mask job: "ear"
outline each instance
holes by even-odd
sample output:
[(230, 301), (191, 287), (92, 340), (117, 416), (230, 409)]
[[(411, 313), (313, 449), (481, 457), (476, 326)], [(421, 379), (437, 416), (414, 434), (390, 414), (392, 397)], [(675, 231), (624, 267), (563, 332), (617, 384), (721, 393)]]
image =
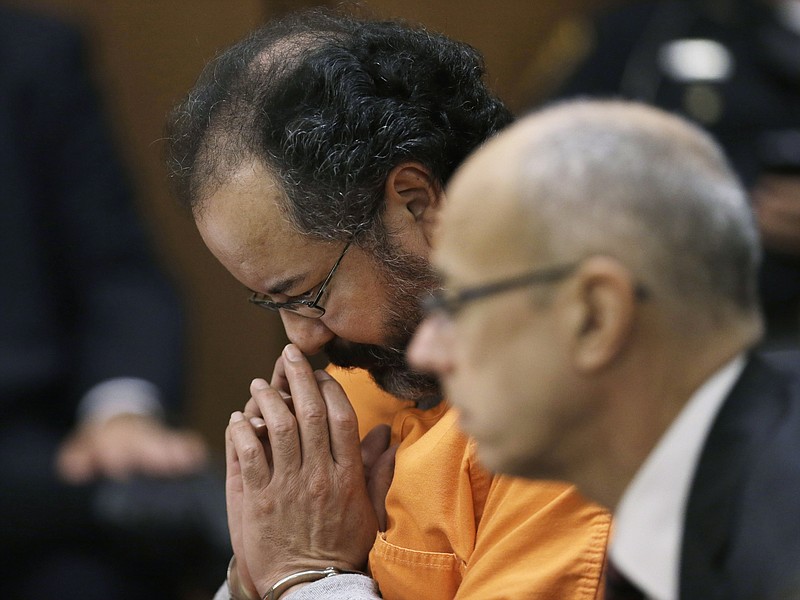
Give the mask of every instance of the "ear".
[(422, 233), (429, 244), (438, 219), (438, 215), (444, 195), (441, 187), (434, 179), (429, 169), (419, 162), (405, 162), (392, 169), (385, 182), (385, 223), (390, 231), (400, 232), (410, 227), (417, 229)]
[(608, 367), (622, 354), (631, 342), (638, 308), (637, 303), (636, 283), (627, 267), (610, 257), (597, 256), (584, 260), (573, 278), (573, 286), (570, 291), (570, 324), (573, 343), (573, 359), (578, 370), (585, 373), (595, 373)]

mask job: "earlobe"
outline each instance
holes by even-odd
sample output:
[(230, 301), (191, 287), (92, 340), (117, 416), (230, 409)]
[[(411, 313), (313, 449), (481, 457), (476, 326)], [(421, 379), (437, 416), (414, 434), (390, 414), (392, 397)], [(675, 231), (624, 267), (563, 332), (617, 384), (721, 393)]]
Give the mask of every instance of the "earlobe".
[(598, 372), (613, 363), (626, 348), (632, 336), (636, 314), (636, 286), (628, 269), (615, 260), (607, 257), (593, 257), (586, 260), (575, 276), (576, 288), (573, 300), (576, 304), (574, 326), (574, 358), (577, 368), (584, 372)]

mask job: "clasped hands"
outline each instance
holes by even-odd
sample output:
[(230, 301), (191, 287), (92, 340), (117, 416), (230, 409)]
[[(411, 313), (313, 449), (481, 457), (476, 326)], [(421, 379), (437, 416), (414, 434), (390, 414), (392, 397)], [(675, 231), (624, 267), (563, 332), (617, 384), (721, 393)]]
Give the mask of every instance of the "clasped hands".
[(251, 383), (251, 397), (243, 412), (234, 412), (226, 432), (226, 487), (229, 529), (236, 561), (235, 578), (242, 594), (259, 599), (275, 582), (295, 572), (332, 566), (345, 570), (363, 570), (377, 531), (385, 528), (385, 498), (393, 473), (394, 448), (389, 448), (389, 426), (378, 426), (360, 442), (356, 415), (341, 386), (325, 371), (315, 371), (297, 348), (289, 344), (276, 363), (271, 383), (259, 378)]

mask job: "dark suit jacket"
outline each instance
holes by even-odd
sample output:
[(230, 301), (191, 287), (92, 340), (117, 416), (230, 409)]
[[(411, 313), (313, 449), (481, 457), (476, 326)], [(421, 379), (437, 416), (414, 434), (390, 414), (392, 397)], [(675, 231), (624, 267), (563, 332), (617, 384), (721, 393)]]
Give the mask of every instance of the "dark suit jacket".
[(75, 31), (61, 23), (0, 7), (0, 299), (0, 412), (5, 423), (9, 418), (39, 420), (70, 427), (78, 400), (91, 386), (107, 378), (126, 376), (145, 378), (160, 387), (169, 402), (180, 395), (182, 345), (181, 313), (173, 290), (155, 264), (134, 207), (130, 186), (121, 168), (95, 92), (87, 74), (80, 37)]
[(213, 591), (224, 574), (225, 561), (230, 554), (225, 517), (223, 484), (210, 472), (184, 478), (135, 478), (123, 483), (101, 481), (83, 485), (68, 485), (56, 478), (53, 458), (64, 436), (72, 428), (79, 400), (91, 386), (113, 377), (138, 377), (156, 384), (168, 411), (175, 414), (181, 394), (183, 343), (182, 312), (173, 288), (154, 260), (98, 99), (88, 75), (79, 34), (62, 23), (0, 7), (0, 516), (0, 598), (106, 598), (179, 598), (179, 589)]
[(800, 375), (800, 352), (795, 357), (796, 369), (782, 369), (757, 356), (752, 358), (724, 404), (713, 425), (705, 444), (689, 496), (680, 569), (680, 599), (712, 600), (800, 598)]

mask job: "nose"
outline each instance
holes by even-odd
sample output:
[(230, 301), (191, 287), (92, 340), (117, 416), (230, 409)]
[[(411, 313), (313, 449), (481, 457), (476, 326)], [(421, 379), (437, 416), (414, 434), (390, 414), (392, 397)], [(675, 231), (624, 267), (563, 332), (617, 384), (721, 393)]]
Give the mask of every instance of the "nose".
[(409, 363), (414, 369), (435, 374), (441, 376), (449, 374), (453, 369), (453, 330), (452, 323), (444, 317), (435, 314), (425, 318), (418, 327), (407, 350), (407, 358)]
[(308, 318), (286, 310), (281, 310), (280, 315), (288, 338), (295, 345), (307, 356), (311, 356), (320, 352), (326, 343), (333, 339), (335, 335), (325, 324), (321, 319)]

